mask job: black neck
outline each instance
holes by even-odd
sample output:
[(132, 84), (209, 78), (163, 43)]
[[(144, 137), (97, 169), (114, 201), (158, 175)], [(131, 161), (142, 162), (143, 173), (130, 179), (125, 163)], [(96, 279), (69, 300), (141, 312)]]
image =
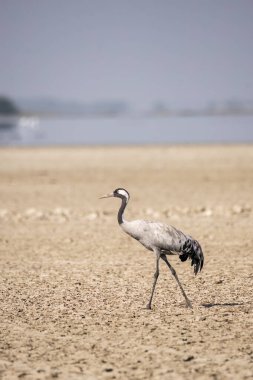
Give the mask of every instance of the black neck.
[(122, 202), (120, 208), (118, 212), (118, 223), (121, 224), (124, 222), (123, 219), (123, 214), (127, 204), (126, 198), (124, 197), (120, 198), (122, 199)]

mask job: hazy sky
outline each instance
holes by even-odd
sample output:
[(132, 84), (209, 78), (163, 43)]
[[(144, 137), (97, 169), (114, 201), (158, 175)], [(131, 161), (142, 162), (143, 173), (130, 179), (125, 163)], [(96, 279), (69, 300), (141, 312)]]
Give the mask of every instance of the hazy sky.
[(154, 102), (162, 100), (169, 105), (203, 105), (213, 100), (232, 99), (240, 99), (253, 100), (253, 0), (184, 0), (71, 0), (0, 0), (0, 93), (19, 98), (26, 98), (46, 96), (83, 101), (121, 99), (140, 106), (148, 106)]

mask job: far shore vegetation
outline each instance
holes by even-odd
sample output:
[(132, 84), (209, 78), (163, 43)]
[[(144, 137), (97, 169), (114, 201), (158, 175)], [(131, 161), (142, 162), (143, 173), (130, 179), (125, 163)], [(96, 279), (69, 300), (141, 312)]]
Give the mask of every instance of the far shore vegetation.
[(206, 116), (253, 115), (253, 101), (231, 100), (225, 100), (221, 102), (212, 102), (201, 108), (185, 107), (175, 108), (168, 106), (164, 101), (159, 101), (151, 104), (149, 108), (144, 110), (140, 110), (134, 106), (123, 100), (115, 100), (97, 101), (89, 103), (84, 103), (80, 101), (65, 100), (49, 98), (41, 98), (37, 97), (29, 99), (24, 99), (14, 100), (9, 97), (4, 95), (0, 95), (0, 117), (6, 118), (11, 117), (28, 117), (51, 118), (63, 117), (72, 118), (78, 117), (82, 118), (99, 117), (97, 118), (110, 117), (172, 117), (191, 117)]

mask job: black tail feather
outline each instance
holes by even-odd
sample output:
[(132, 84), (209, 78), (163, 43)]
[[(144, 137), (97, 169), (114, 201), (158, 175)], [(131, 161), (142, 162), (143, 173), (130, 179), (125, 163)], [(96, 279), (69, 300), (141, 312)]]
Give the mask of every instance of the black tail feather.
[(191, 259), (191, 266), (194, 266), (194, 273), (195, 275), (202, 270), (204, 262), (204, 256), (200, 245), (197, 240), (194, 240), (190, 238), (185, 241), (185, 242), (182, 249), (182, 254), (179, 255), (181, 261), (185, 262), (188, 258)]

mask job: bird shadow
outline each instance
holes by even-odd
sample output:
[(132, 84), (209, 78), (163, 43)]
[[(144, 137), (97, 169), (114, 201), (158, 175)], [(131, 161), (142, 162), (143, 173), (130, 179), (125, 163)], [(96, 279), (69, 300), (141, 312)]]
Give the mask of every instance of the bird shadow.
[(200, 305), (204, 307), (206, 308), (219, 307), (227, 307), (240, 306), (244, 305), (244, 303), (232, 302), (230, 303), (205, 303)]

